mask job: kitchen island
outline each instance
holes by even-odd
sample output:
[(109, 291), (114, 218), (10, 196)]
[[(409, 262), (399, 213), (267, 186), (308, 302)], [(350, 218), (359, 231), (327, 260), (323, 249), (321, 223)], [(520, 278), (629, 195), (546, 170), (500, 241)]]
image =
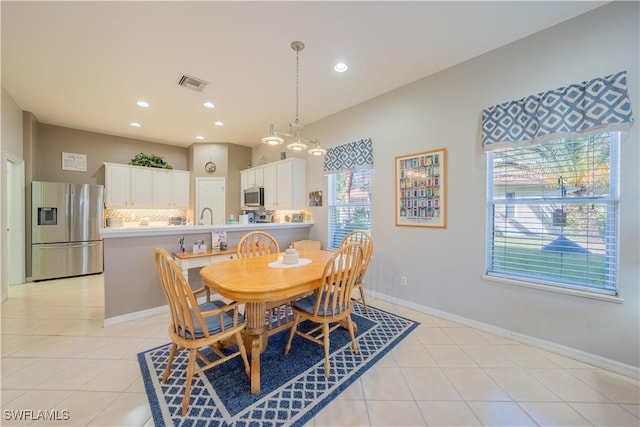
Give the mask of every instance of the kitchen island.
[[(274, 235), (282, 251), (286, 249), (291, 241), (309, 239), (309, 230), (313, 223), (304, 223), (273, 223), (168, 226), (151, 226), (108, 228), (102, 229), (104, 245), (105, 326), (152, 315), (166, 311), (167, 303), (157, 275), (154, 258), (155, 248), (162, 247), (170, 253), (178, 252), (180, 247), (179, 240), (184, 237), (187, 252), (191, 251), (195, 240), (204, 240), (207, 247), (211, 249), (212, 233), (225, 230), (229, 247), (235, 247), (242, 236), (248, 232), (262, 230)], [(201, 280), (196, 268), (189, 271), (189, 281), (194, 289), (201, 286)], [(223, 252), (219, 255), (228, 259), (234, 253)]]

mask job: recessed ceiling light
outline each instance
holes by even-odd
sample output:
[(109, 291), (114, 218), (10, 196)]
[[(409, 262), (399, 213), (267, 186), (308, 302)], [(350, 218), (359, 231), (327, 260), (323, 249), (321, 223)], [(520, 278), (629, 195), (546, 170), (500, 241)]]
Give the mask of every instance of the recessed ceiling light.
[(141, 127), (141, 124), (137, 122), (132, 122), (129, 124), (133, 127)]
[(346, 64), (342, 63), (337, 63), (333, 68), (335, 71), (341, 73), (347, 71), (348, 67)]
[(136, 103), (136, 104), (141, 107), (147, 108), (151, 105), (149, 103), (143, 100), (141, 100)]
[(224, 126), (224, 123), (220, 121), (216, 121), (215, 123), (214, 121), (214, 125), (219, 126)]
[(215, 106), (212, 102), (208, 101), (203, 103), (204, 107), (209, 108), (211, 109), (215, 107)]
[(197, 135), (196, 138), (198, 140), (204, 140), (204, 137), (201, 135)]

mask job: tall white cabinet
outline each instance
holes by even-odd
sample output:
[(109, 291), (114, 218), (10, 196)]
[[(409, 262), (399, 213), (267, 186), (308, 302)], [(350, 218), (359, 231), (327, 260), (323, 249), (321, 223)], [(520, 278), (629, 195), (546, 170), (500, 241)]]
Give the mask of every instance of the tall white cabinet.
[(241, 171), (241, 204), (244, 208), (242, 194), (245, 188), (249, 188), (257, 186), (263, 186), (264, 190), (265, 204), (264, 208), (268, 210), (296, 210), (305, 208), (306, 170), (305, 172), (306, 163), (305, 159), (293, 158), (283, 160), (279, 161)]
[(105, 203), (108, 208), (138, 208), (161, 209), (184, 209), (189, 207), (190, 193), (190, 172), (184, 171), (151, 168), (135, 166), (105, 163)]

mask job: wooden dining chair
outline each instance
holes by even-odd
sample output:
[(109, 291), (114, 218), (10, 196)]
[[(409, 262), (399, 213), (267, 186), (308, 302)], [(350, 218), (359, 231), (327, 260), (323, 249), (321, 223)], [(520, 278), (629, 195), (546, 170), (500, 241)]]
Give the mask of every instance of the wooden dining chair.
[[(359, 353), (359, 348), (355, 336), (355, 331), (351, 316), (353, 305), (351, 294), (362, 261), (363, 253), (360, 243), (351, 243), (340, 247), (326, 264), (324, 269), (322, 283), (312, 294), (293, 303), (294, 320), (284, 352), (285, 354), (289, 354), (294, 336), (298, 335), (313, 342), (324, 346), (325, 358), (325, 376), (330, 377), (330, 333), (337, 328), (346, 325), (351, 337), (352, 349), (355, 354)], [(308, 331), (298, 331), (298, 326), (304, 319), (319, 324)]]
[[(255, 231), (245, 234), (239, 241), (236, 251), (238, 259), (280, 253), (279, 245), (275, 238), (267, 232), (261, 231)], [(293, 317), (290, 300), (281, 300), (267, 303), (265, 315), (265, 327), (269, 330), (269, 334), (275, 333), (283, 329), (286, 329), (291, 322)]]
[(321, 243), (320, 241), (312, 240), (301, 240), (297, 241), (292, 241), (291, 244), (292, 247), (298, 250), (320, 250), (321, 248)]
[(358, 275), (354, 287), (358, 289), (358, 298), (355, 298), (356, 301), (361, 301), (363, 305), (365, 314), (368, 316), (368, 309), (365, 298), (364, 287), (364, 277), (366, 273), (373, 250), (373, 241), (370, 235), (366, 232), (362, 230), (355, 230), (346, 235), (341, 242), (341, 246), (350, 243), (358, 243), (362, 246), (363, 254), (362, 264)]
[(241, 238), (237, 246), (236, 252), (239, 259), (243, 258), (266, 255), (281, 252), (278, 243), (274, 237), (268, 233), (261, 231), (254, 231), (246, 234)]
[[(190, 399), (193, 376), (238, 356), (242, 357), (245, 373), (250, 377), (250, 369), (246, 352), (241, 333), (245, 326), (243, 318), (239, 311), (239, 303), (226, 303), (220, 300), (198, 303), (197, 296), (205, 293), (205, 287), (194, 292), (185, 279), (176, 263), (165, 249), (159, 248), (155, 250), (155, 262), (162, 287), (169, 306), (172, 321), (168, 329), (172, 343), (166, 367), (164, 371), (162, 380), (165, 384), (171, 372), (174, 357), (178, 351), (189, 350), (189, 356), (186, 371), (185, 393), (182, 402), (182, 416), (186, 414)], [(231, 339), (235, 339), (236, 351), (224, 354), (221, 350), (223, 340), (225, 347)], [(200, 349), (209, 348), (217, 357), (213, 360), (206, 356)], [(196, 358), (203, 362), (197, 364)]]

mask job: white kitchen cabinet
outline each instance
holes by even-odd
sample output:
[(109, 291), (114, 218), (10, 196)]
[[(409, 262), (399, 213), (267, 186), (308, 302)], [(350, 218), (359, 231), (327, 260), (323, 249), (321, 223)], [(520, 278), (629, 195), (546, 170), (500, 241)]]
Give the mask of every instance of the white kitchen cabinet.
[(130, 208), (130, 167), (126, 165), (105, 164), (105, 205), (109, 208)]
[(172, 208), (172, 171), (162, 169), (162, 170), (153, 170), (153, 204), (156, 206), (166, 208)]
[(249, 183), (252, 178), (251, 177), (251, 176), (255, 177), (255, 172), (252, 170), (244, 170), (246, 171), (241, 171), (240, 188), (240, 206), (243, 208), (247, 208), (244, 204), (244, 190), (250, 187)]
[(242, 189), (262, 186), (264, 185), (263, 168), (262, 166), (258, 167), (241, 171), (241, 185)]
[(297, 158), (292, 158), (265, 165), (263, 169), (263, 181), (264, 187), (265, 209), (270, 210), (283, 210), (304, 209), (305, 205), (305, 161)]
[(254, 172), (254, 181), (255, 187), (259, 187), (264, 185), (264, 181), (263, 168), (256, 168)]
[(149, 168), (141, 167), (132, 167), (130, 172), (131, 198), (131, 203), (130, 207), (135, 208), (154, 208), (153, 191), (154, 170)]
[(105, 163), (105, 204), (109, 208), (182, 209), (189, 207), (190, 197), (190, 172), (184, 171), (161, 169)]
[(256, 187), (262, 187), (264, 184), (264, 172), (262, 167), (257, 167), (259, 168), (254, 168), (247, 171), (247, 188)]
[(264, 208), (268, 210), (274, 210), (278, 209), (277, 186), (278, 186), (277, 173), (277, 165), (273, 164), (265, 165), (263, 172), (264, 194)]
[(242, 207), (246, 207), (244, 204), (244, 190), (248, 188), (259, 187), (264, 186), (264, 174), (263, 172), (264, 168), (265, 167), (261, 166), (241, 171), (241, 192), (240, 197), (241, 199), (240, 204)]
[(191, 176), (189, 171), (179, 171), (175, 170), (171, 172), (171, 186), (172, 208), (176, 209), (185, 208), (189, 208), (190, 202), (190, 192)]

